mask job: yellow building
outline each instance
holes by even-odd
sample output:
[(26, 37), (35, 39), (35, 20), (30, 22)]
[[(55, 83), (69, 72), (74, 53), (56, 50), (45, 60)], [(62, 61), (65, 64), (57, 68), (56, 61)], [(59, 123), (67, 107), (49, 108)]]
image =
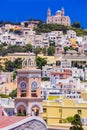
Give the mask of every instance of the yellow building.
[(8, 56), (8, 60), (14, 61), (15, 59), (20, 58), (23, 60), (27, 59), (29, 56), (34, 59), (35, 59), (35, 54), (33, 53), (22, 53), (24, 52), (20, 53), (16, 52), (18, 53), (9, 53)]
[(23, 60), (27, 59), (29, 56), (29, 54), (31, 58), (34, 59), (35, 59), (35, 54), (33, 53), (28, 54), (30, 53), (10, 53), (6, 56), (0, 56), (0, 66), (1, 64), (4, 68), (6, 66), (4, 65), (7, 60), (9, 60), (13, 62), (15, 59), (20, 58)]
[(72, 45), (73, 46), (71, 47), (75, 49), (77, 47), (76, 40), (74, 38), (70, 38), (69, 41), (70, 41)]
[(76, 114), (80, 114), (81, 118), (87, 119), (87, 102), (82, 102), (80, 99), (78, 102), (74, 99), (63, 99), (63, 100), (62, 102), (58, 102), (44, 101), (43, 104), (43, 118), (47, 123), (49, 125), (55, 125), (53, 126), (57, 125), (62, 122), (68, 117), (73, 116)]
[(47, 60), (47, 64), (56, 64), (56, 60), (55, 56), (44, 56), (43, 54), (39, 54), (38, 56)]

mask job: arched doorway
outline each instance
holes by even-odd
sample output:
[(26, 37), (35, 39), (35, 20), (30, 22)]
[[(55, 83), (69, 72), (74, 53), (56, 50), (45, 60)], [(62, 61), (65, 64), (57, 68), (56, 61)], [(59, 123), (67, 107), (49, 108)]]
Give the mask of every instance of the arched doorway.
[(29, 114), (28, 107), (26, 104), (27, 103), (22, 102), (18, 102), (20, 103), (17, 103), (15, 107), (15, 111), (16, 115), (20, 115), (20, 116), (24, 115), (25, 116)]
[(29, 107), (29, 112), (31, 116), (34, 116), (43, 117), (41, 116), (43, 112), (42, 104), (37, 102), (33, 102), (35, 103), (31, 103)]
[(18, 108), (17, 115), (20, 116), (26, 116), (26, 108), (22, 105), (21, 104)]
[(40, 110), (38, 106), (33, 106), (31, 109), (31, 116), (39, 116)]

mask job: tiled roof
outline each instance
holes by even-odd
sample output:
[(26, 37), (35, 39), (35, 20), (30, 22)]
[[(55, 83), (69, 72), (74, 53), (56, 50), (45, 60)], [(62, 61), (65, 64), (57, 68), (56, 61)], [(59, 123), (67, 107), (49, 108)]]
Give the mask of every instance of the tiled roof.
[(27, 117), (23, 117), (19, 116), (21, 117), (17, 116), (0, 116), (0, 129), (8, 126), (18, 122), (26, 118)]

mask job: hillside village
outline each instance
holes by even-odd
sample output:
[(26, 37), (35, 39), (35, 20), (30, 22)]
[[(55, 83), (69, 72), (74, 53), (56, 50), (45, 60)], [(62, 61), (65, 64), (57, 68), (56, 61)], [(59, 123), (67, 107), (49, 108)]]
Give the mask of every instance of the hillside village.
[[(0, 22), (0, 103), (3, 108), (3, 112), (5, 115), (12, 116), (15, 114), (14, 107), (16, 110), (16, 114), (23, 114), (25, 115), (30, 114), (27, 110), (20, 112), (18, 111), (23, 109), (22, 107), (18, 110), (18, 103), (20, 103), (23, 97), (23, 101), (28, 98), (27, 96), (29, 93), (26, 88), (26, 85), (24, 81), (22, 85), (22, 80), (30, 83), (30, 79), (33, 82), (31, 89), (32, 89), (30, 98), (34, 97), (36, 104), (35, 108), (39, 106), (37, 102), (42, 103), (43, 109), (43, 113), (36, 114), (36, 115), (42, 114), (42, 117), (48, 126), (56, 126), (60, 124), (60, 128), (62, 124), (68, 129), (72, 125), (66, 123), (72, 123), (66, 118), (76, 115), (74, 114), (78, 114), (81, 116), (81, 120), (83, 125), (87, 125), (87, 30), (81, 28), (80, 23), (76, 22), (71, 25), (71, 23), (68, 23), (66, 26), (63, 20), (63, 24), (57, 23), (53, 23), (53, 17), (51, 18), (49, 10), (48, 9), (48, 14), (47, 23), (45, 23), (40, 20), (34, 20), (24, 21), (20, 23), (15, 24), (8, 22), (9, 23)], [(61, 11), (57, 11), (54, 17), (65, 17), (63, 12), (61, 15)], [(20, 83), (22, 87), (19, 87), (19, 81)], [(37, 90), (38, 86), (42, 87)], [(41, 111), (41, 105), (40, 107), (40, 113)], [(70, 20), (67, 15), (69, 22)], [(15, 99), (15, 105), (14, 101)], [(16, 103), (16, 108), (15, 106)]]

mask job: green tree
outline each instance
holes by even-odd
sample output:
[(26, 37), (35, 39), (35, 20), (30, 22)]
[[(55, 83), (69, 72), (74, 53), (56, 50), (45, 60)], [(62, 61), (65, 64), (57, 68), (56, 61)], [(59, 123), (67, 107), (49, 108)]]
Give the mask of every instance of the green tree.
[(48, 47), (47, 51), (49, 56), (53, 56), (55, 52), (55, 47), (51, 46), (49, 47)]
[(5, 71), (7, 71), (12, 72), (14, 69), (14, 63), (9, 60), (5, 62)]
[(39, 23), (37, 27), (36, 29), (35, 27), (35, 31), (39, 33), (42, 32), (44, 33), (54, 31), (63, 31), (63, 33), (66, 33), (68, 29), (69, 30), (70, 27), (62, 25), (55, 24), (51, 24)]
[(0, 71), (3, 70), (4, 70), (2, 65), (0, 65)]
[(5, 62), (5, 71), (9, 71), (10, 72), (14, 71), (14, 69), (21, 69), (22, 67), (22, 62), (21, 58), (17, 58), (17, 60), (16, 58), (14, 62), (13, 60), (13, 62), (9, 60)]
[(13, 74), (13, 80), (15, 80), (17, 75), (16, 69), (14, 69)]
[(72, 116), (70, 116), (65, 119), (63, 119), (63, 123), (71, 123), (74, 119), (74, 117)]
[(67, 122), (71, 123), (74, 119), (74, 118), (75, 117), (71, 116), (66, 118)]
[(12, 91), (9, 95), (12, 99), (13, 98), (17, 96), (17, 89), (16, 89)]
[(3, 98), (9, 98), (9, 95), (4, 94), (0, 94), (0, 97)]
[(36, 59), (36, 63), (38, 67), (38, 68), (42, 70), (42, 67), (46, 65), (47, 63), (47, 62), (44, 58), (38, 57)]
[(1, 43), (0, 46), (0, 52), (3, 48), (3, 45)]
[(36, 47), (34, 51), (34, 52), (37, 57), (37, 54), (39, 54), (41, 50), (41, 48), (37, 47)]
[(64, 47), (64, 51), (66, 54), (66, 51), (70, 48), (67, 46)]
[(26, 44), (25, 48), (28, 53), (29, 51), (32, 52), (32, 45), (30, 44)]
[(14, 59), (16, 60), (13, 62), (15, 70), (16, 69), (21, 69), (22, 67), (22, 59), (20, 58), (16, 58), (18, 59)]
[(46, 48), (42, 48), (42, 52), (45, 56), (47, 52), (47, 49)]
[(73, 116), (75, 117), (74, 118), (72, 122), (71, 121), (72, 127), (71, 125), (70, 130), (83, 130), (81, 120), (80, 116), (77, 114)]
[(85, 30), (82, 28), (81, 27), (80, 23), (79, 22), (75, 22), (71, 25), (73, 26), (68, 26), (55, 24), (51, 24), (39, 23), (37, 27), (38, 28), (35, 28), (36, 33), (39, 34), (42, 32), (44, 33), (54, 31), (63, 31), (64, 34), (68, 33), (67, 32), (67, 30), (74, 30), (77, 34), (77, 36), (80, 36), (87, 35), (87, 30)]
[(0, 44), (0, 55), (5, 56), (3, 55), (7, 54), (7, 51), (5, 50), (7, 50), (5, 46), (4, 47), (4, 43)]
[(25, 47), (24, 49), (22, 46), (16, 45), (9, 45), (7, 48), (7, 52), (9, 53), (20, 52), (24, 52)]
[(77, 21), (78, 22), (74, 22), (72, 25), (72, 27), (77, 28), (81, 28), (81, 26), (79, 22)]

